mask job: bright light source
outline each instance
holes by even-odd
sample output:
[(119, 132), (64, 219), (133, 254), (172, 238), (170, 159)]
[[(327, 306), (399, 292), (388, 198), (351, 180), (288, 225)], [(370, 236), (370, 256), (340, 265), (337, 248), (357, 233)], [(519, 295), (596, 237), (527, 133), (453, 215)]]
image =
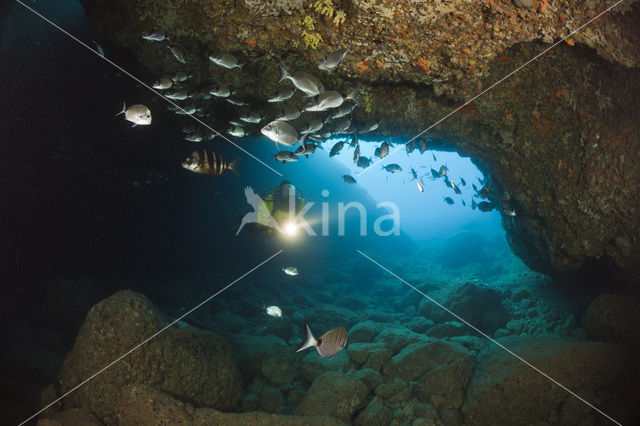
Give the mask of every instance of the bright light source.
[(298, 226), (293, 222), (288, 222), (284, 225), (283, 230), (284, 234), (289, 237), (292, 237), (296, 235), (298, 230)]

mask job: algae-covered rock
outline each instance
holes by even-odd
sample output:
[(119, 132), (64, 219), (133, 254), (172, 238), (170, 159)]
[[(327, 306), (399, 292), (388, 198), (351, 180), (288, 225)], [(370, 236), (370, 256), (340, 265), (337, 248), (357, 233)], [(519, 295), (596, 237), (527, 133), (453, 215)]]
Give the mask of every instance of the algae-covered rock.
[(382, 375), (378, 371), (368, 368), (363, 368), (350, 373), (350, 375), (363, 382), (369, 389), (371, 391), (384, 382)]
[(384, 343), (394, 354), (396, 353), (406, 346), (424, 339), (425, 338), (422, 334), (415, 333), (404, 327), (385, 327), (374, 339), (374, 343)]
[(415, 396), (421, 401), (430, 403), (435, 407), (439, 409), (446, 408), (457, 409), (463, 404), (465, 389), (471, 377), (473, 370), (473, 362), (471, 356), (461, 356), (449, 364), (438, 366), (426, 373), (419, 381), (414, 390)]
[(313, 382), (320, 375), (328, 371), (334, 371), (338, 372), (347, 371), (352, 365), (347, 351), (343, 350), (337, 353), (333, 358), (327, 357), (322, 357), (318, 355), (317, 351), (310, 351), (301, 361), (299, 369), (299, 374), (301, 378), (309, 382)]
[[(503, 345), (521, 356), (539, 369), (623, 424), (632, 424), (638, 420), (639, 409), (629, 403), (638, 392), (638, 386), (628, 367), (628, 356), (621, 348), (605, 343), (534, 337), (508, 337), (499, 340)], [(499, 347), (491, 344), (480, 356), (473, 376), (468, 386), (462, 411), (466, 424), (483, 425), (508, 424), (521, 425), (540, 424), (558, 416), (556, 409), (575, 397)], [(580, 417), (571, 419), (570, 424), (607, 424), (607, 420), (593, 410), (580, 413)]]
[(377, 323), (371, 320), (367, 320), (356, 324), (349, 330), (348, 338), (350, 343), (365, 343), (372, 342), (375, 337), (381, 331), (382, 327)]
[[(230, 346), (226, 340), (212, 333), (184, 325), (170, 327), (66, 397), (64, 403), (66, 408), (79, 407), (88, 408), (106, 423), (113, 423), (115, 419), (114, 405), (121, 387), (132, 384), (142, 384), (149, 385), (195, 404), (227, 410), (234, 408), (240, 398), (241, 388), (240, 374), (232, 357)], [(61, 393), (71, 389), (167, 325), (168, 319), (143, 295), (130, 291), (121, 291), (97, 304), (90, 310), (71, 350), (64, 362), (60, 375)]]
[(387, 346), (383, 343), (350, 343), (347, 348), (347, 352), (353, 361), (357, 363), (362, 364), (366, 362), (369, 358), (372, 352), (387, 349)]
[(379, 425), (381, 426), (390, 424), (392, 417), (393, 413), (391, 409), (383, 405), (377, 404), (369, 404), (357, 417), (354, 423), (355, 425), (360, 426)]
[(590, 304), (584, 317), (584, 322), (587, 333), (592, 337), (599, 340), (623, 343), (636, 349), (640, 348), (640, 298), (632, 296), (611, 294), (602, 294), (595, 298)]
[(210, 408), (195, 408), (189, 404), (180, 401), (165, 393), (148, 386), (138, 385), (129, 385), (121, 390), (115, 409), (117, 413), (118, 425), (123, 426), (157, 425), (164, 424), (245, 426), (274, 425), (293, 426), (302, 424), (316, 426), (334, 426), (345, 424), (329, 417), (304, 417), (272, 414), (259, 412), (241, 413), (226, 413)]
[(305, 398), (296, 411), (296, 414), (307, 416), (329, 416), (337, 418), (347, 422), (351, 422), (351, 416), (358, 410), (364, 407), (367, 402), (368, 390), (367, 386), (358, 379), (342, 374), (331, 372), (326, 372), (320, 376), (314, 381)]
[(383, 368), (383, 375), (386, 377), (398, 377), (408, 382), (418, 378), (428, 371), (442, 364), (447, 364), (461, 357), (468, 356), (468, 351), (462, 346), (458, 344), (446, 342), (435, 339), (429, 339), (409, 345), (387, 362)]

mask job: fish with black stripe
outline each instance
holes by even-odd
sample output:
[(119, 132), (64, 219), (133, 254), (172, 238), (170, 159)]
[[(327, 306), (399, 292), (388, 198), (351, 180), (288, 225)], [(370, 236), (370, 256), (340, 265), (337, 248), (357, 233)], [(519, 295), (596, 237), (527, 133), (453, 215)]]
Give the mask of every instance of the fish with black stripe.
[(332, 358), (341, 350), (345, 348), (347, 344), (347, 331), (344, 326), (340, 326), (325, 333), (318, 339), (315, 339), (309, 327), (305, 322), (305, 340), (295, 352), (299, 352), (310, 347), (315, 347), (320, 356), (328, 356)]
[(223, 175), (229, 169), (237, 175), (238, 173), (237, 168), (240, 162), (240, 158), (230, 162), (226, 161), (221, 155), (209, 150), (204, 149), (193, 151), (190, 156), (185, 159), (181, 164), (183, 168), (207, 177)]

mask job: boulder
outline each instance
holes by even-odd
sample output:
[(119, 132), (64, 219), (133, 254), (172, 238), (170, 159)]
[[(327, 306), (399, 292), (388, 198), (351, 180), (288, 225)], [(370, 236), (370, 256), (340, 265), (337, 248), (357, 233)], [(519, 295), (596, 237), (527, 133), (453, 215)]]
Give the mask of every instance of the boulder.
[(314, 381), (305, 398), (296, 411), (296, 414), (307, 416), (329, 416), (337, 418), (346, 422), (351, 422), (351, 416), (358, 410), (364, 407), (368, 400), (368, 387), (358, 379), (346, 375), (333, 372), (326, 372), (320, 376)]
[[(111, 366), (66, 397), (64, 401), (65, 408), (82, 407), (89, 409), (105, 423), (115, 423), (114, 407), (120, 389), (129, 384), (146, 384), (195, 404), (227, 410), (235, 407), (241, 395), (241, 378), (232, 356), (230, 346), (226, 340), (212, 333), (181, 323), (167, 329)], [(73, 347), (64, 362), (60, 375), (61, 394), (69, 391), (114, 361), (149, 337), (166, 327), (168, 320), (144, 295), (130, 291), (121, 291), (95, 305), (89, 312), (80, 330)]]
[(425, 373), (440, 365), (449, 363), (463, 356), (468, 356), (468, 351), (462, 346), (458, 344), (446, 342), (434, 339), (429, 339), (409, 345), (398, 354), (389, 360), (383, 367), (383, 375), (386, 377), (398, 377), (408, 382), (417, 379)]
[[(606, 343), (579, 341), (563, 338), (548, 338), (525, 336), (499, 338), (499, 342), (560, 383), (623, 424), (633, 424), (638, 420), (639, 408), (631, 402), (638, 392), (637, 379), (633, 379), (629, 366), (628, 356), (623, 349)], [(466, 424), (483, 425), (507, 424), (520, 425), (540, 424), (558, 417), (557, 409), (575, 398), (565, 390), (496, 345), (489, 345), (478, 358), (474, 374), (467, 388), (462, 413)], [(593, 410), (587, 410), (571, 420), (570, 424), (607, 424), (608, 420)]]
[(383, 343), (395, 354), (397, 353), (406, 346), (424, 339), (424, 335), (418, 334), (404, 327), (391, 327), (386, 327), (374, 338), (374, 343)]
[(391, 349), (384, 347), (373, 349), (369, 354), (369, 357), (363, 366), (363, 368), (368, 369), (372, 369), (376, 371), (380, 371), (382, 367), (393, 355), (393, 353)]
[[(48, 418), (51, 422), (51, 426), (57, 425), (64, 426), (102, 426), (103, 424), (98, 418), (87, 409), (83, 408), (72, 408), (64, 411), (51, 414)], [(38, 421), (38, 426), (43, 426), (47, 424), (42, 419)]]
[(498, 328), (504, 327), (507, 321), (507, 316), (502, 305), (502, 301), (504, 297), (501, 293), (493, 288), (473, 282), (467, 282), (451, 293), (444, 304), (450, 310), (471, 324), (490, 335), (494, 333)]
[(465, 389), (471, 377), (473, 370), (473, 362), (471, 356), (461, 356), (449, 364), (437, 366), (421, 377), (414, 390), (414, 394), (420, 401), (431, 403), (435, 408), (440, 409), (444, 408), (457, 409), (463, 404)]
[(632, 296), (617, 294), (602, 294), (595, 298), (590, 304), (584, 317), (584, 323), (587, 334), (592, 337), (599, 340), (622, 343), (636, 350), (640, 349), (640, 329), (637, 324), (640, 324), (640, 298)]
[(379, 425), (381, 426), (390, 424), (392, 417), (393, 413), (391, 409), (383, 405), (377, 404), (369, 404), (357, 417), (354, 423), (357, 426), (368, 426), (372, 425), (375, 426)]
[(279, 337), (272, 335), (257, 336), (246, 334), (235, 334), (229, 336), (236, 358), (244, 379), (248, 382), (254, 377), (263, 374), (276, 384), (291, 374), (292, 366), (288, 359), (283, 366), (278, 366), (276, 362), (292, 354), (292, 348), (283, 340)]
[(261, 364), (261, 372), (270, 382), (280, 387), (289, 385), (294, 379), (297, 373), (298, 363), (295, 357), (294, 353), (286, 352), (280, 353), (272, 353), (265, 356)]
[(348, 339), (349, 343), (365, 343), (372, 342), (373, 340), (380, 332), (382, 328), (379, 324), (371, 320), (367, 320), (356, 324), (350, 329), (348, 335)]
[(382, 375), (378, 371), (368, 368), (363, 368), (350, 373), (349, 374), (359, 380), (363, 382), (368, 388), (371, 391), (384, 382)]
[(381, 349), (386, 349), (386, 345), (383, 343), (350, 343), (347, 348), (347, 352), (353, 361), (359, 364), (364, 364), (370, 357), (371, 353)]
[(280, 390), (271, 386), (264, 386), (260, 394), (260, 406), (266, 411), (271, 413), (275, 413), (280, 407), (284, 405), (284, 399)]
[(234, 413), (226, 413), (210, 408), (196, 408), (148, 386), (138, 385), (129, 385), (122, 390), (117, 401), (116, 412), (119, 426), (133, 426), (167, 424), (172, 425), (179, 424), (202, 425), (248, 426), (271, 425), (295, 426), (301, 424), (317, 426), (336, 426), (345, 424), (337, 420), (327, 417), (304, 417), (263, 413), (264, 412)]
[(240, 412), (249, 412), (256, 411), (260, 405), (260, 399), (257, 395), (249, 393), (249, 394), (242, 395), (240, 402)]
[(437, 324), (432, 327), (425, 333), (429, 336), (438, 338), (449, 337), (456, 337), (465, 335), (473, 331), (465, 325), (457, 321), (448, 321), (441, 324)]
[(328, 371), (343, 372), (349, 370), (353, 364), (352, 363), (346, 349), (339, 352), (332, 358), (319, 356), (315, 349), (310, 351), (302, 360), (300, 364), (299, 371), (300, 377), (310, 383), (314, 381), (320, 375)]

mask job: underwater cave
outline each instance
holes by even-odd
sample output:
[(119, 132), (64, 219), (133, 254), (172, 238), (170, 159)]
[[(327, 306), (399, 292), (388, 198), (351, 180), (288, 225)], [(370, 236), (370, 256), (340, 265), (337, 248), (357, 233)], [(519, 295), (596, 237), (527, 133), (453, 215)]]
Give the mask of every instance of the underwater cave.
[(0, 359), (0, 417), (3, 424), (255, 424), (390, 425), (637, 424), (640, 347), (640, 194), (640, 31), (640, 5), (634, 0), (389, 1), (381, 0), (172, 0), (128, 2), (123, 0), (18, 1), (0, 5), (0, 91), (5, 108), (0, 127), (2, 274), (3, 353)]

